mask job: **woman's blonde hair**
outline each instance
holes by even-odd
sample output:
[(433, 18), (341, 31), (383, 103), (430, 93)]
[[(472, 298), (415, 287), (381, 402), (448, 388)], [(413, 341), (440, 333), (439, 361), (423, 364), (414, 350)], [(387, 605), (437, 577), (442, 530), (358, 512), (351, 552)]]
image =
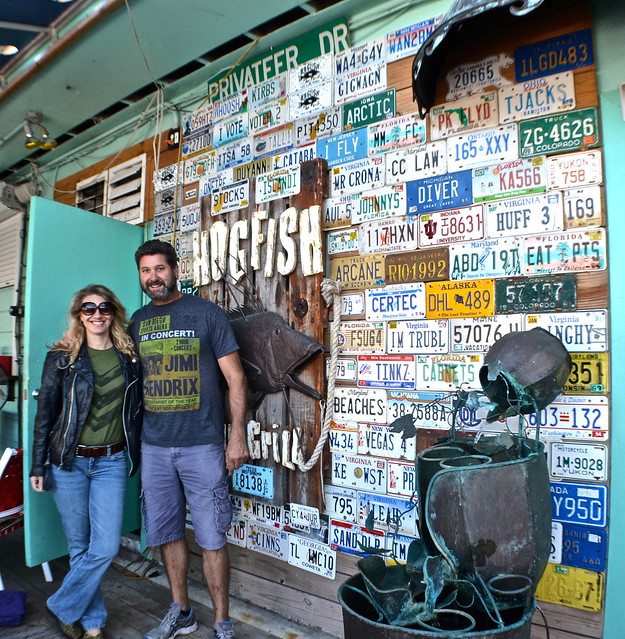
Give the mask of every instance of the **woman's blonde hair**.
[(61, 338), (49, 348), (54, 351), (67, 351), (71, 364), (75, 361), (85, 341), (85, 330), (80, 318), (81, 306), (86, 296), (98, 295), (113, 306), (114, 310), (110, 327), (110, 333), (113, 344), (118, 350), (131, 357), (135, 356), (134, 342), (126, 330), (128, 322), (125, 308), (111, 290), (105, 286), (92, 284), (76, 292), (72, 299), (69, 310), (69, 326)]

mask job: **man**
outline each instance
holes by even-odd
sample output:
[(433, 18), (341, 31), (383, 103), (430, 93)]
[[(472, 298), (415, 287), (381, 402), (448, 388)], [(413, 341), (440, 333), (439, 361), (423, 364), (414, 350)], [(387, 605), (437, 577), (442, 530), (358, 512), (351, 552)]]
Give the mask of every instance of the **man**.
[[(197, 624), (188, 598), (187, 579), (189, 556), (185, 533), (185, 500), (189, 506), (197, 542), (203, 549), (203, 571), (215, 611), (215, 637), (222, 639), (234, 637), (229, 611), (229, 560), (225, 537), (233, 513), (228, 493), (226, 472), (230, 475), (246, 461), (248, 454), (244, 425), (247, 402), (247, 388), (235, 338), (225, 314), (215, 303), (182, 293), (177, 288), (177, 256), (171, 244), (152, 239), (141, 245), (135, 254), (141, 287), (152, 301), (134, 313), (130, 326), (143, 366), (144, 421), (142, 435), (142, 497), (148, 546), (160, 546), (172, 596), (170, 608), (160, 624), (145, 635), (145, 639), (168, 639), (195, 631)], [(224, 454), (224, 416), (222, 374), (228, 386), (231, 431)]]

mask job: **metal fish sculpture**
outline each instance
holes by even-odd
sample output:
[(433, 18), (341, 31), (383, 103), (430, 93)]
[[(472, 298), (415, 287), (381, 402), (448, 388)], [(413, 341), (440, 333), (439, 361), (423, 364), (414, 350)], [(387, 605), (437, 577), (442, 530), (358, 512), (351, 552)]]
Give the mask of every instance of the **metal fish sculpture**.
[(324, 351), (324, 347), (305, 334), (295, 330), (288, 325), (284, 318), (274, 312), (258, 311), (246, 306), (227, 312), (240, 349), (239, 354), (248, 382), (249, 391), (257, 396), (250, 398), (250, 406), (255, 402), (257, 406), (265, 394), (275, 393), (288, 387), (299, 391), (315, 399), (321, 399), (320, 393), (297, 378), (295, 373), (296, 369), (318, 354)]

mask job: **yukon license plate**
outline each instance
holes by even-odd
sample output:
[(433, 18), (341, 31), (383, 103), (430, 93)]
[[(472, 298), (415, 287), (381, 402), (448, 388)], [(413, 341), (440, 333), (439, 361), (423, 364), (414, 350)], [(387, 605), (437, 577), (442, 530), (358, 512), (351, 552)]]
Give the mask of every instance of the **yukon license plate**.
[(572, 361), (572, 368), (563, 390), (566, 394), (606, 394), (610, 391), (609, 380), (609, 373), (608, 352), (602, 352), (600, 353), (570, 353)]
[(332, 484), (336, 486), (342, 486), (382, 493), (386, 493), (387, 477), (387, 471), (386, 460), (376, 458), (332, 453)]
[(449, 279), (449, 248), (431, 248), (408, 253), (391, 254), (386, 256), (386, 284), (404, 283), (418, 281), (436, 281)]
[(515, 159), (518, 155), (518, 142), (516, 125), (513, 124), (494, 128), (468, 132), (457, 136), (453, 136), (447, 139), (447, 166), (449, 171), (453, 171), (491, 164), (505, 162)]
[(414, 460), (416, 452), (416, 437), (403, 438), (401, 432), (394, 432), (390, 425), (359, 423), (358, 428), (358, 454), (394, 459)]
[(481, 389), (479, 378), (479, 371), (483, 364), (483, 354), (466, 354), (454, 353), (452, 354), (428, 355), (416, 355), (416, 383), (418, 389), (437, 391), (456, 391), (461, 387), (466, 390)]
[(517, 197), (538, 193), (545, 192), (547, 188), (547, 173), (545, 159), (543, 156), (529, 159), (519, 159), (508, 162), (473, 169), (473, 192), (474, 202), (483, 202), (501, 199)]
[(357, 322), (343, 322), (340, 324), (338, 337), (339, 353), (343, 355), (376, 354), (382, 354), (386, 352), (385, 347), (385, 338), (384, 325), (380, 322), (359, 321)]
[(336, 387), (334, 397), (334, 409), (333, 414), (336, 421), (362, 421), (385, 424), (387, 423), (387, 398), (385, 389), (365, 388), (358, 388)]
[(567, 274), (563, 275), (544, 277), (528, 277), (508, 279), (499, 279), (495, 281), (495, 309), (497, 313), (526, 312), (553, 311), (561, 311), (574, 310), (576, 306), (576, 288), (574, 275)]
[(288, 563), (294, 566), (333, 580), (336, 575), (336, 565), (337, 561), (336, 550), (332, 550), (329, 546), (291, 533), (288, 538), (289, 542), (289, 550)]
[(385, 320), (394, 320), (412, 318), (425, 318), (425, 286), (423, 282), (391, 285), (378, 288), (365, 290), (365, 308), (367, 321), (374, 322)]
[(564, 225), (563, 220), (563, 208), (561, 194), (556, 192), (498, 201), (486, 204), (484, 214), (488, 237), (514, 236), (541, 233), (562, 230)]
[(497, 315), (490, 317), (450, 319), (451, 348), (452, 352), (487, 352), (494, 343), (506, 334), (524, 329), (524, 316), (520, 314), (511, 314), (507, 315)]
[(451, 244), (449, 248), (449, 255), (452, 280), (494, 278), (521, 274), (522, 267), (520, 249), (520, 240), (516, 238), (495, 238), (464, 243)]
[(603, 228), (581, 229), (554, 234), (524, 237), (524, 268), (527, 275), (550, 273), (592, 271), (602, 270), (606, 268), (606, 238)]
[(551, 477), (591, 481), (607, 481), (607, 445), (601, 444), (552, 442), (550, 446), (550, 469)]
[(237, 491), (270, 499), (273, 499), (274, 493), (273, 468), (256, 466), (249, 464), (245, 464), (233, 473), (232, 480), (233, 489)]
[(450, 428), (451, 408), (450, 400), (446, 393), (437, 393), (425, 391), (388, 391), (388, 417), (390, 425), (394, 427), (438, 429), (446, 430)]
[(547, 157), (548, 189), (567, 189), (590, 185), (597, 185), (603, 182), (602, 161), (602, 156), (600, 151), (585, 151), (583, 152)]
[(358, 523), (363, 526), (373, 519), (373, 526), (377, 529), (390, 530), (408, 535), (417, 535), (417, 514), (416, 503), (405, 499), (367, 493), (358, 493)]
[(423, 247), (472, 240), (481, 240), (484, 236), (483, 206), (477, 205), (463, 208), (423, 214), (419, 215), (419, 247)]
[(362, 387), (415, 389), (415, 364), (414, 355), (359, 355), (358, 360), (358, 369), (357, 386)]
[(393, 118), (369, 125), (367, 133), (368, 143), (368, 155), (375, 155), (421, 144), (426, 140), (425, 119), (420, 118), (419, 114), (415, 113)]
[(437, 140), (449, 137), (449, 136), (478, 128), (496, 127), (499, 123), (498, 115), (497, 92), (491, 91), (481, 93), (433, 107), (430, 111), (430, 135), (432, 140)]
[(392, 354), (417, 353), (423, 354), (432, 353), (447, 353), (449, 349), (449, 322), (445, 320), (420, 320), (415, 319), (404, 321), (389, 321), (387, 325), (386, 344), (387, 352)]
[(607, 311), (575, 311), (564, 313), (544, 313), (526, 316), (526, 329), (538, 327), (548, 331), (557, 337), (569, 351), (578, 352), (582, 351), (597, 352), (607, 351), (608, 342), (607, 321)]
[(417, 249), (417, 223), (415, 218), (402, 216), (362, 223), (358, 228), (357, 239), (357, 248), (361, 254), (376, 253), (382, 251), (393, 253)]
[(577, 568), (548, 563), (542, 578), (537, 587), (535, 594), (538, 600), (594, 612), (601, 612), (604, 590), (604, 577), (603, 573)]
[(484, 280), (430, 282), (426, 283), (426, 318), (431, 319), (444, 319), (458, 317), (485, 317), (494, 315), (494, 279), (482, 279)]
[(325, 512), (331, 519), (339, 519), (346, 522), (356, 522), (358, 511), (358, 493), (356, 490), (324, 484), (323, 489), (324, 494)]
[(570, 524), (577, 524), (594, 527), (603, 528), (607, 525), (608, 509), (608, 491), (607, 486), (599, 484), (592, 484), (576, 482), (559, 481), (550, 483), (550, 487), (552, 506), (552, 516), (554, 520)]
[(564, 219), (565, 228), (568, 229), (590, 226), (601, 226), (603, 223), (603, 210), (600, 186), (588, 186), (575, 189), (567, 189), (563, 191)]

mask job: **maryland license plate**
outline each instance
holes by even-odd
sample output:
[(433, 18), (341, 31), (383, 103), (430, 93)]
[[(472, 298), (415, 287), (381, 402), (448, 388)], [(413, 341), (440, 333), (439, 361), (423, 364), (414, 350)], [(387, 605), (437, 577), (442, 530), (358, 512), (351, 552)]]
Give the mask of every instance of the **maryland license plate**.
[(601, 186), (588, 186), (575, 189), (567, 189), (563, 191), (564, 219), (565, 228), (568, 229), (591, 226), (601, 226), (603, 223), (603, 210), (601, 192)]
[(602, 155), (600, 151), (585, 151), (581, 152), (548, 157), (547, 164), (548, 189), (567, 189), (590, 185), (597, 185), (603, 182)]
[(496, 341), (508, 333), (524, 330), (524, 314), (510, 314), (508, 315), (497, 315), (490, 317), (450, 319), (451, 351), (456, 352), (487, 352)]
[(570, 524), (577, 524), (594, 527), (603, 528), (607, 525), (608, 511), (608, 490), (606, 485), (564, 481), (550, 482), (550, 487), (552, 506), (552, 516), (554, 520)]
[(607, 352), (592, 353), (574, 353), (570, 353), (572, 361), (572, 367), (567, 381), (563, 388), (563, 392), (570, 394), (606, 394), (610, 391), (609, 378), (609, 365)]
[(524, 264), (525, 274), (529, 275), (551, 273), (593, 271), (606, 269), (606, 238), (603, 228), (595, 229), (580, 229), (558, 233), (524, 237)]
[(413, 353), (417, 354), (438, 353), (447, 353), (449, 349), (449, 322), (445, 320), (421, 320), (414, 319), (405, 321), (388, 321), (387, 326), (387, 333), (386, 338), (387, 352), (393, 354), (406, 354)]
[(485, 317), (494, 315), (494, 279), (483, 279), (458, 282), (449, 281), (445, 282), (426, 282), (426, 318), (431, 319), (444, 319), (456, 317)]
[(358, 369), (357, 386), (362, 387), (389, 388), (415, 389), (415, 355), (383, 355), (359, 355), (358, 360)]
[(607, 316), (607, 311), (576, 311), (563, 313), (545, 313), (526, 316), (526, 329), (540, 327), (556, 336), (569, 351), (576, 352), (584, 351), (595, 352), (602, 352), (607, 350), (608, 343)]
[(604, 592), (604, 577), (603, 573), (577, 568), (548, 563), (542, 578), (537, 587), (535, 594), (538, 600), (594, 612), (601, 612)]
[(446, 142), (444, 140), (423, 145), (390, 152), (386, 156), (386, 184), (400, 183), (440, 175), (447, 172)]
[(496, 163), (502, 163), (515, 159), (518, 155), (518, 149), (517, 128), (515, 124), (468, 132), (457, 136), (453, 136), (447, 139), (447, 164), (449, 172)]
[(517, 197), (538, 193), (545, 192), (547, 188), (547, 170), (544, 156), (530, 159), (519, 159), (504, 163), (473, 169), (473, 197), (475, 203)]
[(571, 479), (602, 482), (607, 480), (608, 460), (608, 447), (603, 444), (554, 442), (550, 443), (550, 473), (553, 478)]
[(497, 313), (526, 312), (555, 311), (567, 311), (576, 309), (576, 293), (575, 276), (566, 274), (543, 277), (529, 277), (505, 279), (499, 279), (495, 281), (495, 309)]
[(520, 247), (520, 240), (516, 238), (496, 238), (470, 242), (451, 244), (449, 248), (449, 255), (452, 280), (491, 278), (496, 278), (521, 274), (522, 270)]
[(336, 387), (334, 397), (334, 418), (338, 421), (364, 421), (372, 423), (376, 423), (387, 424), (387, 400), (386, 391), (382, 389), (368, 388), (358, 388)]
[(419, 244), (420, 248), (436, 245), (473, 240), (481, 240), (484, 236), (483, 206), (478, 205), (462, 208), (423, 214), (419, 215)]
[(498, 201), (486, 204), (484, 213), (487, 232), (488, 237), (514, 236), (541, 233), (562, 230), (564, 225), (563, 220), (562, 200), (560, 193), (556, 192)]
[(461, 388), (468, 390), (481, 388), (479, 380), (479, 371), (483, 364), (483, 354), (466, 354), (454, 353), (452, 354), (428, 355), (416, 355), (416, 368), (417, 389), (437, 391), (455, 391)]

